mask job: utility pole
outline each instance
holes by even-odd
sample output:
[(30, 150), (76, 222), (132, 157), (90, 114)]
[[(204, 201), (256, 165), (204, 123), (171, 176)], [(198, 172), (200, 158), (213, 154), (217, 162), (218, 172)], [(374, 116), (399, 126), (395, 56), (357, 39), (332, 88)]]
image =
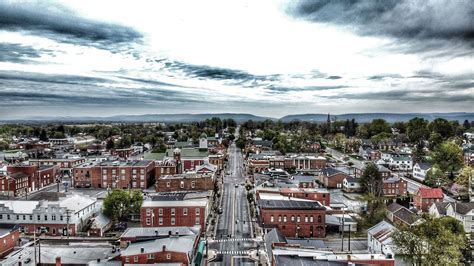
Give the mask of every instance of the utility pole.
[(344, 239), (345, 223), (345, 210), (343, 206), (342, 226), (342, 238), (341, 247), (341, 251), (344, 251)]
[(69, 226), (70, 214), (70, 210), (68, 209), (67, 208), (66, 213), (67, 226), (66, 228), (67, 232), (66, 230), (67, 235), (67, 239), (69, 239)]

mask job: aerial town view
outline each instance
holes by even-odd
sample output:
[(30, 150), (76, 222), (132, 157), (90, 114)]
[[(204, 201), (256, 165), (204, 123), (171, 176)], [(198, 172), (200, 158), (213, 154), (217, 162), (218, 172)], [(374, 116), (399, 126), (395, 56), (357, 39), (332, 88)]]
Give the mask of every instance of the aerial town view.
[(0, 0), (0, 265), (14, 266), (143, 265), (181, 266), (256, 265), (277, 266), (316, 265), (333, 266), (352, 265), (391, 266), (474, 265), (474, 0), (228, 0), (118, 0)]

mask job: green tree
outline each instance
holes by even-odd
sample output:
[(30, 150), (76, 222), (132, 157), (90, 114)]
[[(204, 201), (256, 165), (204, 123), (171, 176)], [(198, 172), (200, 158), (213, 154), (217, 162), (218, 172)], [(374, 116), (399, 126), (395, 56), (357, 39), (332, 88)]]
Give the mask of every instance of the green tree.
[(105, 215), (106, 215), (115, 221), (126, 220), (128, 216), (130, 209), (131, 199), (129, 193), (121, 189), (114, 189), (108, 194), (104, 200), (103, 205), (103, 211)]
[(429, 144), (429, 148), (430, 150), (434, 150), (437, 146), (443, 142), (443, 138), (442, 135), (436, 132), (432, 132), (430, 135), (429, 140), (428, 138)]
[(108, 140), (106, 144), (106, 149), (109, 150), (113, 149), (115, 145), (115, 144), (112, 138), (108, 139)]
[(39, 138), (41, 141), (47, 141), (48, 139), (48, 137), (45, 129), (43, 128), (40, 133)]
[(391, 133), (391, 130), (389, 124), (383, 119), (375, 119), (370, 123), (369, 128), (369, 135), (372, 136), (382, 133)]
[(428, 127), (431, 132), (438, 133), (444, 139), (454, 136), (454, 133), (453, 128), (449, 121), (445, 119), (441, 118), (437, 118), (430, 123)]
[(429, 136), (428, 123), (425, 119), (416, 117), (416, 118), (411, 119), (407, 124), (406, 132), (409, 139), (412, 143), (416, 143), (422, 140), (426, 140)]
[(467, 246), (467, 240), (462, 226), (455, 218), (447, 217), (436, 218), (425, 215), (422, 223), (409, 227), (403, 226), (392, 234), (392, 238), (396, 245), (398, 253), (404, 255), (404, 259), (413, 265), (459, 265), (463, 260), (463, 253)]
[(446, 172), (453, 172), (458, 170), (462, 167), (463, 163), (463, 152), (461, 148), (452, 141), (446, 141), (439, 145), (438, 145), (433, 154), (433, 159), (434, 163), (438, 164), (441, 171)]
[(428, 185), (432, 187), (437, 187), (445, 185), (448, 181), (445, 172), (444, 172), (438, 168), (440, 167), (436, 163), (427, 173), (424, 182)]
[(425, 153), (424, 147), (424, 143), (425, 142), (421, 141), (417, 143), (414, 148), (412, 154), (414, 162), (424, 162), (426, 154)]
[(131, 192), (130, 199), (130, 212), (136, 214), (140, 213), (140, 209), (142, 205), (143, 201), (143, 195), (141, 191), (139, 190), (134, 190)]
[(373, 163), (368, 163), (370, 164), (367, 164), (360, 179), (360, 183), (363, 190), (365, 192), (372, 196), (377, 197), (377, 198), (382, 196), (383, 186), (383, 180), (382, 176), (379, 171), (377, 166)]
[(455, 179), (455, 182), (460, 185), (461, 185), (466, 188), (470, 187), (469, 186), (469, 181), (473, 176), (474, 178), (474, 167), (470, 166), (466, 166), (462, 168), (459, 174)]

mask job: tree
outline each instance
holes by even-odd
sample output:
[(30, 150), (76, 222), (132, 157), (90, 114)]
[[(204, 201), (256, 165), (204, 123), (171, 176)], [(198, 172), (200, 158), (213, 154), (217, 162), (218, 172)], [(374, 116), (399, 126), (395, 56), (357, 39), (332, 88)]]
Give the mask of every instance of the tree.
[(422, 223), (409, 227), (403, 226), (392, 234), (392, 238), (396, 245), (398, 253), (403, 254), (406, 260), (415, 265), (457, 265), (463, 261), (463, 253), (467, 246), (467, 239), (464, 232), (463, 226), (454, 218), (446, 216), (447, 217), (436, 218), (425, 215)]
[(139, 190), (134, 190), (131, 192), (130, 199), (130, 203), (131, 201), (130, 208), (130, 212), (136, 214), (140, 213), (140, 209), (142, 205), (143, 201), (143, 196), (141, 191)]
[(444, 139), (454, 136), (454, 131), (452, 126), (448, 120), (441, 118), (437, 118), (430, 123), (428, 127), (431, 132), (438, 133)]
[(47, 141), (48, 139), (47, 134), (45, 129), (43, 128), (40, 133), (39, 138), (41, 141)]
[(424, 182), (428, 185), (432, 187), (437, 187), (445, 185), (448, 181), (444, 171), (439, 169), (439, 166), (435, 164), (427, 173)]
[(430, 150), (434, 150), (437, 146), (443, 142), (443, 138), (442, 135), (436, 132), (432, 132), (430, 135), (429, 140), (429, 148)]
[(469, 130), (471, 127), (470, 122), (469, 124), (469, 120), (465, 120), (463, 123), (463, 127), (465, 130)]
[(463, 164), (463, 152), (461, 148), (452, 141), (445, 141), (436, 148), (433, 154), (433, 161), (439, 165), (440, 170), (444, 172), (449, 172), (447, 171), (453, 172), (459, 170)]
[(414, 148), (412, 154), (414, 162), (423, 162), (426, 154), (425, 155), (424, 146), (424, 142), (420, 140)]
[(382, 133), (391, 133), (391, 130), (389, 124), (383, 119), (375, 119), (370, 123), (369, 128), (369, 135), (372, 136)]
[(406, 130), (409, 140), (414, 143), (418, 142), (422, 140), (426, 140), (429, 135), (428, 125), (428, 121), (422, 118), (421, 118), (416, 117), (408, 121)]
[(361, 177), (360, 178), (360, 183), (363, 190), (364, 191), (370, 195), (374, 196), (375, 197), (380, 197), (382, 196), (383, 186), (383, 180), (382, 176), (379, 171), (377, 166), (373, 163), (370, 163), (366, 165), (366, 166)]
[(470, 187), (469, 186), (469, 181), (474, 175), (474, 168), (471, 166), (466, 166), (462, 168), (459, 174), (455, 179), (455, 182), (460, 185), (466, 188)]
[(107, 142), (106, 145), (106, 149), (109, 150), (113, 149), (115, 144), (114, 143), (113, 139), (110, 138)]
[(105, 215), (106, 215), (115, 221), (127, 219), (130, 208), (131, 199), (129, 193), (121, 189), (115, 189), (109, 193), (106, 197), (103, 202), (103, 211)]

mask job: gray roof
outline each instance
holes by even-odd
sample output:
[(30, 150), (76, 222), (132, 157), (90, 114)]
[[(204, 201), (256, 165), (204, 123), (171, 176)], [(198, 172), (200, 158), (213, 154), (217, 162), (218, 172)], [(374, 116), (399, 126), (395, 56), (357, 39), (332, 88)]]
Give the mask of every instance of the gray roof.
[(296, 175), (294, 177), (293, 175), (293, 179), (296, 181), (301, 182), (314, 182), (315, 180), (315, 176), (309, 175)]
[(394, 217), (396, 217), (410, 225), (417, 221), (417, 217), (418, 219), (417, 215), (406, 208), (404, 207), (393, 213)]
[(321, 205), (322, 204), (316, 201), (307, 201), (287, 200), (260, 200), (258, 205), (262, 208), (267, 209), (286, 209), (307, 210), (325, 210), (325, 207)]
[(108, 226), (111, 222), (111, 220), (106, 216), (102, 213), (99, 214), (99, 215), (93, 218), (93, 222), (91, 227), (97, 229), (102, 229)]
[(345, 180), (346, 178), (347, 182), (352, 183), (359, 183), (359, 178), (351, 177), (346, 177)]
[(327, 167), (322, 169), (322, 173), (326, 176), (331, 176), (337, 174), (345, 174), (344, 172), (337, 169), (331, 167)]
[(453, 209), (455, 209), (457, 213), (464, 215), (466, 214), (473, 209), (474, 209), (474, 202), (469, 202), (465, 203), (454, 203), (450, 204), (453, 205)]
[(287, 239), (287, 243), (290, 244), (296, 244), (301, 246), (299, 247), (318, 249), (326, 249), (327, 247), (323, 240), (317, 239), (311, 239), (307, 238), (305, 239)]
[(437, 210), (440, 215), (446, 215), (446, 208), (449, 204), (449, 202), (436, 202), (434, 203)]
[(186, 235), (184, 236), (175, 236), (147, 241), (131, 243), (126, 249), (122, 251), (122, 256), (129, 256), (138, 254), (142, 253), (141, 250), (143, 247), (145, 253), (151, 253), (160, 252), (165, 245), (166, 250), (169, 251), (183, 253), (192, 253), (195, 242), (198, 235)]
[(430, 170), (428, 169), (432, 168), (432, 164), (430, 163), (418, 163), (418, 164), (420, 168), (420, 169), (425, 170)]
[(169, 236), (170, 230), (175, 235), (177, 231), (179, 236), (190, 235), (195, 235), (199, 234), (200, 230), (200, 226), (196, 226), (192, 227), (140, 227), (128, 228), (121, 236), (121, 238), (146, 238), (159, 236), (160, 237)]
[(264, 238), (265, 248), (271, 263), (272, 258), (273, 260), (272, 244), (277, 243), (287, 243), (287, 239), (286, 238), (277, 228), (274, 228), (264, 235)]
[(399, 204), (394, 202), (387, 206), (387, 210), (392, 213), (396, 212), (397, 211), (402, 208), (404, 208), (403, 206)]

